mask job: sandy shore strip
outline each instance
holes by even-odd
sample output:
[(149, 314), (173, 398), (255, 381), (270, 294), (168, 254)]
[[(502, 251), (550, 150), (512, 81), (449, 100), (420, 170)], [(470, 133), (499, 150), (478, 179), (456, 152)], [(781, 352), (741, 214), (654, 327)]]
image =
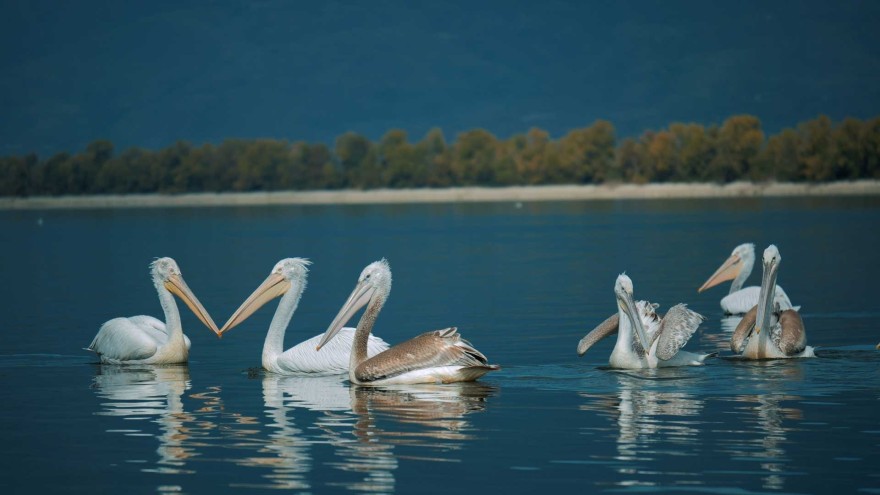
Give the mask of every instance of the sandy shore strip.
[(197, 193), (173, 195), (152, 194), (0, 198), (0, 210), (44, 209), (179, 207), (291, 205), (370, 204), (488, 202), (571, 201), (601, 200), (761, 197), (832, 196), (880, 196), (880, 180), (863, 180), (816, 184), (736, 182), (724, 185), (704, 183), (676, 183), (633, 185), (562, 185), (498, 187), (471, 187), (436, 189), (400, 189), (261, 192), (231, 193)]

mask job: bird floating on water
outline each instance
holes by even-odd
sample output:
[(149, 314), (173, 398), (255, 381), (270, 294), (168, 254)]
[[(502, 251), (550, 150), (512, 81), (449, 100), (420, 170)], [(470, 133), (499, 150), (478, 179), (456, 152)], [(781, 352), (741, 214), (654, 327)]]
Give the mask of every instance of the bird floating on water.
[(191, 342), (183, 332), (180, 315), (173, 296), (178, 296), (206, 326), (215, 332), (219, 337), (220, 333), (212, 318), (186, 284), (177, 264), (172, 258), (165, 257), (157, 259), (150, 265), (153, 282), (159, 295), (159, 299), (165, 315), (165, 323), (151, 316), (143, 315), (114, 318), (104, 323), (87, 349), (96, 353), (103, 364), (174, 364), (187, 362)]
[(624, 273), (617, 277), (614, 287), (614, 291), (618, 308), (618, 314), (611, 316), (584, 337), (578, 344), (577, 351), (580, 357), (597, 342), (617, 331), (617, 341), (609, 360), (611, 367), (629, 369), (653, 368), (704, 364), (705, 359), (715, 354), (698, 354), (681, 350), (705, 318), (699, 314), (688, 309), (685, 304), (675, 305), (662, 317), (655, 312), (658, 305), (645, 301), (634, 301), (632, 280)]
[[(264, 281), (239, 307), (220, 330), (222, 334), (243, 322), (261, 307), (276, 297), (281, 298), (266, 335), (262, 353), (262, 367), (268, 371), (283, 374), (330, 374), (343, 373), (348, 370), (355, 328), (343, 328), (333, 343), (319, 352), (316, 348), (323, 334), (319, 334), (285, 351), (283, 349), (285, 332), (298, 305), (307, 283), (308, 267), (311, 263), (305, 258), (287, 258), (278, 262)], [(366, 355), (373, 356), (389, 348), (388, 344), (380, 338), (370, 335)]]
[(364, 385), (443, 383), (474, 381), (488, 372), (500, 369), (497, 365), (488, 364), (487, 358), (459, 335), (455, 327), (427, 332), (371, 357), (367, 354), (367, 339), (383, 306), (389, 297), (392, 281), (390, 267), (385, 259), (371, 263), (363, 270), (353, 291), (328, 328), (318, 346), (320, 350), (337, 335), (345, 323), (362, 307), (367, 306), (357, 326), (352, 347), (349, 368), (349, 378), (352, 383)]
[[(731, 254), (697, 291), (702, 292), (727, 280), (732, 280), (728, 295), (721, 299), (720, 304), (725, 314), (736, 315), (743, 315), (757, 304), (760, 287), (756, 286), (742, 287), (752, 271), (755, 260), (755, 249), (753, 243), (745, 243), (735, 247)], [(782, 288), (778, 286), (776, 288), (775, 297), (781, 305), (791, 307), (792, 303)]]
[(776, 245), (771, 245), (764, 251), (762, 259), (763, 270), (761, 286), (757, 304), (748, 311), (735, 329), (730, 341), (731, 350), (747, 359), (765, 359), (807, 357), (815, 357), (813, 346), (806, 346), (806, 335), (803, 321), (796, 309), (775, 297), (775, 292), (778, 288), (776, 281), (781, 260), (781, 256)]

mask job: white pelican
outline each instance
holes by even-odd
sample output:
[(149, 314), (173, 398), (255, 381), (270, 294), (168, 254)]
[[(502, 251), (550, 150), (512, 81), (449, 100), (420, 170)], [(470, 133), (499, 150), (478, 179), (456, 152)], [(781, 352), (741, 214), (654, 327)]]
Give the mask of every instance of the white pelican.
[(806, 344), (806, 336), (803, 322), (797, 311), (789, 305), (780, 304), (774, 293), (778, 289), (776, 283), (781, 257), (776, 245), (770, 245), (763, 253), (763, 272), (758, 303), (743, 318), (734, 331), (730, 341), (731, 350), (748, 359), (760, 359), (806, 357), (814, 357), (814, 349)]
[[(760, 288), (756, 286), (742, 287), (751, 273), (755, 262), (755, 249), (753, 243), (745, 243), (736, 247), (731, 254), (697, 291), (702, 292), (727, 280), (733, 280), (728, 295), (721, 299), (720, 303), (725, 314), (738, 315), (743, 315), (756, 305)], [(791, 302), (781, 287), (777, 286), (775, 296), (781, 305), (792, 306)]]
[[(265, 280), (240, 306), (220, 330), (221, 335), (245, 320), (261, 307), (274, 298), (280, 296), (281, 298), (268, 330), (262, 352), (262, 367), (268, 371), (283, 374), (294, 374), (309, 373), (332, 374), (347, 372), (355, 332), (353, 328), (344, 328), (332, 346), (319, 352), (315, 349), (323, 335), (321, 333), (285, 351), (283, 350), (285, 332), (296, 309), (307, 284), (308, 266), (312, 262), (302, 258), (287, 258), (278, 262)], [(389, 345), (380, 338), (370, 335), (367, 352), (369, 357), (388, 349)]]
[(378, 316), (390, 293), (392, 278), (390, 268), (386, 260), (382, 259), (369, 265), (363, 270), (353, 291), (325, 333), (318, 347), (319, 350), (330, 341), (361, 307), (367, 306), (357, 326), (352, 347), (349, 368), (349, 378), (352, 383), (363, 385), (407, 384), (428, 383), (446, 383), (472, 381), (491, 371), (498, 370), (500, 366), (488, 364), (487, 358), (459, 335), (455, 327), (428, 332), (393, 347), (371, 358), (367, 354), (367, 340)]
[(165, 315), (165, 323), (151, 316), (142, 315), (114, 318), (104, 323), (87, 349), (96, 353), (103, 364), (168, 364), (185, 363), (188, 358), (188, 352), (191, 344), (189, 338), (183, 333), (180, 316), (173, 295), (178, 295), (202, 322), (219, 336), (219, 331), (211, 317), (184, 281), (178, 265), (172, 258), (165, 257), (157, 259), (150, 264), (152, 277)]
[(714, 354), (698, 354), (680, 350), (688, 341), (704, 318), (699, 314), (688, 309), (685, 304), (674, 305), (662, 318), (654, 312), (658, 305), (645, 301), (634, 302), (632, 280), (624, 273), (617, 277), (614, 288), (619, 313), (607, 319), (579, 341), (577, 352), (581, 356), (598, 341), (616, 331), (618, 335), (616, 344), (608, 361), (613, 368), (637, 369), (692, 365), (702, 365), (705, 359)]

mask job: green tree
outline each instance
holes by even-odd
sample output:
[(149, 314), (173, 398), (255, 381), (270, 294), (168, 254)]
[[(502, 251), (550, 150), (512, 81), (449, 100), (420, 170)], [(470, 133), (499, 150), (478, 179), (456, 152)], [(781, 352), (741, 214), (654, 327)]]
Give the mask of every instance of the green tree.
[(715, 148), (714, 137), (703, 125), (692, 123), (688, 124), (674, 123), (669, 126), (669, 131), (674, 138), (677, 151), (676, 168), (672, 173), (671, 180), (680, 181), (695, 181), (702, 180), (708, 175), (707, 166), (714, 159)]
[(646, 143), (647, 139), (643, 136), (639, 141), (632, 138), (627, 138), (622, 141), (618, 149), (615, 159), (616, 174), (625, 182), (640, 184), (644, 184), (650, 180), (649, 164), (649, 160)]
[(498, 142), (494, 135), (483, 129), (477, 129), (461, 133), (453, 147), (452, 168), (457, 185), (496, 185), (496, 163), (498, 152)]
[(798, 131), (801, 137), (801, 145), (799, 152), (800, 167), (805, 180), (813, 182), (821, 182), (830, 180), (834, 178), (834, 166), (832, 156), (833, 152), (832, 143), (832, 126), (831, 121), (826, 115), (820, 115), (818, 118), (801, 123), (798, 127)]
[(422, 163), (425, 170), (425, 185), (429, 187), (447, 187), (453, 184), (453, 172), (451, 166), (451, 161), (450, 154), (444, 134), (439, 128), (432, 128), (416, 146), (416, 155), (418, 160)]
[(392, 129), (383, 136), (378, 146), (379, 160), (384, 171), (383, 185), (394, 188), (413, 187), (425, 183), (427, 171), (423, 164), (417, 161), (414, 147), (408, 142), (407, 133), (399, 129)]
[(561, 180), (561, 165), (557, 146), (552, 141), (547, 131), (533, 127), (523, 136), (515, 136), (511, 140), (511, 145), (515, 154), (515, 159), (518, 175), (524, 184), (542, 184)]
[(867, 175), (867, 149), (864, 131), (864, 125), (862, 121), (852, 118), (847, 118), (832, 131), (832, 144), (831, 161), (832, 175), (835, 180), (852, 179)]
[(604, 120), (597, 120), (590, 127), (572, 130), (559, 141), (560, 158), (563, 167), (561, 177), (562, 181), (570, 183), (589, 183), (602, 182), (606, 180), (614, 160), (615, 144), (614, 126), (609, 122)]
[(31, 180), (31, 175), (36, 166), (38, 159), (35, 154), (30, 154), (23, 157), (9, 156), (11, 157), (0, 158), (0, 196), (26, 196), (32, 191)]
[(373, 143), (363, 136), (353, 132), (348, 132), (336, 138), (335, 147), (335, 155), (340, 167), (344, 186), (362, 188), (364, 183), (363, 176), (365, 170), (373, 167), (376, 159), (376, 154)]
[(801, 137), (794, 129), (785, 129), (778, 134), (771, 136), (767, 141), (766, 145), (760, 154), (752, 177), (754, 179), (769, 179), (779, 181), (800, 181), (804, 178), (801, 169), (799, 155), (799, 151), (801, 147)]

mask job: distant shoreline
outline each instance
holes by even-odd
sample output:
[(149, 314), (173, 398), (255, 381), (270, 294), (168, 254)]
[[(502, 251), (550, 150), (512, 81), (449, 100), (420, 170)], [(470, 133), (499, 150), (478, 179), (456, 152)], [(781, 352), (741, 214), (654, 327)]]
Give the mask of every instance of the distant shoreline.
[(630, 184), (514, 186), (510, 187), (469, 187), (434, 189), (398, 189), (299, 191), (161, 194), (106, 195), (11, 198), (7, 197), (0, 198), (0, 210), (77, 209), (112, 208), (256, 206), (271, 205), (327, 205), (489, 202), (572, 201), (635, 199), (664, 199), (819, 196), (880, 196), (880, 180), (860, 180), (817, 184), (795, 183), (762, 183), (736, 182), (722, 185), (707, 183), (673, 183), (634, 185)]

